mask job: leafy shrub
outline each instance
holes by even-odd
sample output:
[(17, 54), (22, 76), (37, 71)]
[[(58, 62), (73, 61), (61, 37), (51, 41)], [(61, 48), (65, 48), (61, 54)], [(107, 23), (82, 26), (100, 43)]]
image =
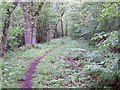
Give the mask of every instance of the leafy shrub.
[(23, 37), (23, 28), (17, 27), (11, 27), (8, 34), (8, 45), (9, 49), (14, 50), (16, 48), (17, 48), (22, 45), (24, 40)]
[(95, 33), (93, 38), (90, 40), (98, 42), (96, 44), (97, 48), (98, 46), (100, 50), (102, 47), (103, 49), (105, 48), (109, 48), (111, 46), (117, 46), (119, 42), (118, 38), (119, 32), (118, 31), (114, 31), (107, 33), (103, 32), (99, 33)]
[(99, 86), (101, 86), (101, 83), (105, 86), (108, 85), (114, 85), (112, 84), (116, 85), (118, 83), (115, 83), (120, 81), (120, 77), (119, 73), (120, 75), (119, 61), (118, 54), (110, 53), (109, 54), (108, 52), (104, 54), (104, 58), (98, 62), (95, 61), (95, 60), (91, 63), (89, 63), (89, 64), (85, 66), (84, 71), (87, 72), (87, 73), (93, 75), (91, 76), (98, 75), (96, 76), (100, 78), (101, 79), (97, 82), (100, 84)]

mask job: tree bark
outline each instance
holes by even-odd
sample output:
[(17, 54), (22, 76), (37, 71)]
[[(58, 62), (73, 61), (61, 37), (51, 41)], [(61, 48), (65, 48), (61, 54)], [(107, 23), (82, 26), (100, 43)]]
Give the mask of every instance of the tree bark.
[(7, 50), (7, 45), (8, 35), (8, 31), (10, 23), (10, 22), (9, 18), (10, 20), (10, 13), (8, 17), (9, 19), (6, 19), (4, 25), (4, 27), (2, 31), (3, 32), (2, 39), (2, 55), (4, 56), (6, 54)]
[(66, 27), (65, 36), (68, 36), (68, 27), (67, 20), (67, 16), (66, 19)]
[[(45, 30), (46, 32), (45, 32), (45, 37), (47, 42), (48, 31), (49, 31), (49, 22), (48, 22), (48, 19), (46, 19), (46, 30)], [(46, 17), (47, 18), (47, 17)]]
[(63, 20), (62, 20), (65, 10), (64, 10), (61, 15), (61, 25), (62, 37), (64, 37), (64, 33), (63, 26)]
[(36, 43), (36, 33), (37, 29), (36, 31), (37, 27), (36, 29), (37, 25), (38, 16), (36, 15), (34, 20), (33, 9), (33, 0), (31, 0), (30, 4), (29, 2), (30, 8), (29, 7), (30, 15), (30, 20), (31, 34), (31, 45), (33, 45), (33, 47)]
[(21, 6), (23, 10), (24, 24), (24, 33), (25, 45), (26, 45), (30, 44), (31, 46), (31, 39), (32, 35), (31, 30), (31, 25), (30, 27), (31, 23), (30, 20), (30, 16), (28, 14), (26, 10), (27, 8), (26, 9), (27, 5), (26, 6), (27, 3), (26, 2), (22, 2), (22, 5)]
[[(3, 35), (2, 33), (2, 48), (1, 53), (2, 51), (2, 56), (4, 56), (5, 55), (7, 51), (7, 47), (8, 35), (8, 30), (10, 25), (10, 21), (11, 15), (13, 11), (16, 7), (18, 3), (19, 2), (13, 2), (14, 7), (13, 5), (10, 10), (10, 8), (7, 9), (6, 17), (2, 31)], [(12, 10), (11, 11), (11, 9), (12, 9)]]
[(37, 12), (36, 10), (35, 15), (31, 16), (34, 18), (35, 16), (35, 19), (33, 19), (33, 23), (34, 22), (31, 29), (32, 29), (32, 39), (31, 37), (32, 43), (30, 43), (34, 46), (35, 45), (37, 41), (36, 40), (37, 27), (38, 17), (39, 15), (41, 10), (44, 3), (45, 2), (41, 1), (39, 6), (38, 7)]
[[(23, 2), (22, 5), (24, 20), (24, 26), (25, 30), (24, 35), (25, 41), (25, 45), (29, 44), (33, 46), (36, 44), (36, 38), (37, 28), (37, 24), (39, 13), (44, 3), (42, 2), (40, 2), (40, 5), (39, 5), (37, 10), (36, 11), (34, 15), (33, 14), (34, 10), (33, 9), (33, 4), (34, 6), (33, 0), (31, 0), (29, 3), (29, 8), (28, 8), (27, 8), (26, 4), (26, 2)], [(26, 10), (26, 7), (28, 10), (29, 12), (29, 14)]]
[(61, 25), (62, 37), (64, 37), (64, 33), (63, 26), (63, 22), (61, 18)]
[(46, 19), (43, 23), (43, 29), (42, 38), (42, 42), (46, 42)]
[(37, 27), (38, 16), (36, 16), (34, 26), (33, 24), (32, 31), (32, 45), (35, 45), (36, 43), (36, 39)]
[(58, 34), (57, 27), (57, 23), (55, 26), (54, 38), (58, 38)]

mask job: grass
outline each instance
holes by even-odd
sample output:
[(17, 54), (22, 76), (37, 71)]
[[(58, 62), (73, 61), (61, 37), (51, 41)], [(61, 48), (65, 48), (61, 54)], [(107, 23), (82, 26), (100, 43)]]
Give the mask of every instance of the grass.
[[(21, 80), (24, 76), (24, 74), (28, 67), (30, 62), (32, 62), (34, 59), (43, 54), (48, 50), (52, 49), (52, 52), (47, 55), (38, 67), (37, 72), (37, 73), (45, 74), (41, 76), (43, 77), (35, 76), (37, 77), (33, 79), (33, 81), (37, 78), (41, 78), (39, 79), (40, 81), (42, 77), (42, 81), (43, 83), (46, 79), (50, 80), (52, 79), (50, 75), (46, 76), (46, 73), (50, 72), (54, 70), (56, 70), (56, 74), (61, 73), (62, 71), (62, 67), (60, 67), (61, 69), (61, 71), (57, 71), (56, 69), (59, 65), (59, 63), (63, 64), (64, 65), (65, 60), (61, 60), (69, 56), (73, 56), (73, 57), (77, 56), (78, 52), (74, 53), (74, 55), (70, 48), (74, 48), (79, 47), (79, 43), (73, 40), (71, 42), (71, 39), (66, 37), (67, 38), (64, 38), (54, 39), (49, 42), (47, 42), (43, 44), (39, 44), (34, 47), (36, 48), (30, 48), (26, 46), (27, 47), (21, 47), (19, 50), (13, 51), (8, 52), (6, 56), (3, 59), (2, 57), (3, 61), (1, 68), (2, 68), (2, 87), (5, 88), (18, 88), (19, 86), (19, 80)], [(64, 42), (64, 45), (62, 45), (62, 42)], [(60, 80), (59, 80), (60, 82), (62, 81)], [(53, 83), (55, 82), (53, 81), (52, 81)], [(34, 84), (35, 86), (37, 85), (35, 84)], [(36, 81), (34, 82), (37, 82), (37, 80)], [(57, 63), (56, 61), (57, 59)], [(41, 74), (37, 74), (39, 75)], [(57, 80), (56, 82), (58, 82)], [(45, 69), (47, 70), (44, 70)], [(47, 71), (48, 70), (50, 71)], [(54, 78), (54, 75), (53, 76)], [(63, 81), (62, 82), (63, 84)]]
[[(78, 42), (74, 40), (72, 40), (69, 38), (63, 38), (65, 39), (60, 40), (62, 39), (57, 39), (58, 43), (62, 41), (64, 42), (64, 45), (57, 45), (57, 48), (53, 49), (52, 52), (48, 53), (50, 54), (46, 56), (39, 64), (37, 68), (36, 73), (33, 79), (33, 85), (35, 88), (46, 87), (57, 87), (55, 88), (62, 87), (79, 87), (80, 85), (84, 85), (81, 87), (85, 87), (85, 84), (84, 86), (85, 80), (84, 75), (85, 73), (83, 72), (81, 67), (80, 67), (76, 69), (72, 69), (72, 65), (71, 64), (67, 59), (68, 57), (72, 57), (74, 58), (83, 54), (81, 53), (83, 52), (79, 51), (84, 49), (86, 51), (88, 50), (89, 46), (87, 46), (87, 43), (82, 41), (80, 43), (80, 41)], [(84, 62), (86, 61), (77, 61), (78, 65), (82, 63), (82, 65), (87, 63)], [(79, 79), (80, 78), (80, 81), (84, 81), (84, 82), (84, 83), (79, 83), (78, 85), (76, 79)], [(81, 50), (72, 50), (74, 49), (78, 49), (78, 48)], [(70, 67), (71, 68), (66, 68), (66, 67)], [(82, 74), (83, 76), (81, 76)], [(90, 77), (89, 75), (88, 77)], [(82, 80), (81, 78), (82, 77)]]
[(31, 62), (36, 58), (41, 55), (45, 53), (45, 51), (49, 50), (51, 47), (47, 47), (43, 49), (44, 48), (37, 48), (39, 47), (33, 48), (31, 48), (31, 49), (27, 47), (22, 47), (21, 50), (20, 48), (18, 52), (17, 50), (13, 52), (12, 51), (8, 52), (6, 56), (3, 58), (2, 57), (3, 61), (1, 69), (2, 67), (2, 87), (5, 88), (14, 88), (12, 87), (17, 88), (19, 87), (19, 83), (18, 81), (23, 78), (24, 74), (28, 67), (30, 62)]
[[(119, 72), (114, 70), (116, 70), (116, 65), (118, 60), (117, 56), (113, 56), (116, 54), (105, 54), (101, 56), (100, 52), (98, 50), (94, 51), (90, 48), (87, 42), (83, 40), (77, 41), (67, 37), (62, 38), (54, 39), (50, 41), (43, 44), (38, 44), (33, 48), (27, 47), (29, 46), (22, 47), (19, 49), (15, 51), (11, 51), (7, 53), (7, 54), (3, 59), (2, 57), (3, 63), (0, 63), (0, 67), (2, 68), (2, 88), (19, 88), (20, 83), (19, 80), (23, 79), (25, 73), (28, 68), (30, 63), (36, 58), (40, 56), (50, 49), (52, 49), (52, 51), (44, 57), (38, 65), (36, 71), (32, 80), (33, 86), (34, 87), (36, 88), (53, 87), (57, 88), (62, 87), (73, 87), (77, 88), (79, 87), (83, 88), (86, 87), (90, 87), (96, 85), (96, 88), (99, 84), (95, 82), (99, 82), (101, 80), (98, 78), (102, 78), (106, 79), (108, 76), (106, 75), (109, 75), (109, 77), (114, 77), (114, 71), (119, 73)], [(76, 58), (79, 58), (75, 60), (76, 65), (74, 65), (67, 59), (71, 58), (75, 59)], [(111, 71), (109, 72), (111, 73), (107, 72), (106, 71)]]

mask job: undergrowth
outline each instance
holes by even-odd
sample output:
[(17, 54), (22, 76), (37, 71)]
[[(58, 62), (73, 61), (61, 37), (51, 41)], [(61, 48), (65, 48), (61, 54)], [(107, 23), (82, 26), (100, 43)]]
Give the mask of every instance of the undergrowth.
[(35, 73), (32, 80), (33, 86), (33, 87), (37, 88), (52, 87), (58, 88), (61, 87), (84, 88), (88, 88), (86, 87), (93, 88), (109, 88), (111, 90), (111, 87), (118, 87), (120, 83), (119, 84), (120, 78), (119, 59), (119, 54), (115, 54), (110, 52), (104, 52), (100, 50), (94, 49), (94, 50), (90, 47), (86, 41), (82, 40), (79, 41), (73, 40), (67, 37), (64, 38), (54, 39), (50, 41), (43, 44), (38, 44), (33, 48), (32, 48), (28, 46), (20, 47), (19, 50), (13, 51), (9, 51), (6, 56), (2, 58), (3, 62), (0, 65), (2, 69), (2, 88), (18, 88), (21, 84), (21, 80), (23, 79), (24, 75), (30, 64), (34, 59), (40, 56), (50, 49), (52, 49), (52, 51), (44, 57), (38, 65)]

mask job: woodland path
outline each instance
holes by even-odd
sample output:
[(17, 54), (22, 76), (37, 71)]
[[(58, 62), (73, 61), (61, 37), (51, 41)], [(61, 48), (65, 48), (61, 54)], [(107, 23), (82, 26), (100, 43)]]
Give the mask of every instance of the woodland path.
[(28, 89), (32, 88), (32, 79), (34, 75), (35, 71), (36, 73), (36, 68), (37, 66), (44, 57), (50, 52), (51, 52), (51, 48), (48, 52), (47, 50), (46, 53), (37, 58), (32, 62), (28, 68), (28, 69), (25, 73), (25, 75), (22, 83), (21, 84), (21, 88), (25, 89), (26, 88), (30, 88)]

